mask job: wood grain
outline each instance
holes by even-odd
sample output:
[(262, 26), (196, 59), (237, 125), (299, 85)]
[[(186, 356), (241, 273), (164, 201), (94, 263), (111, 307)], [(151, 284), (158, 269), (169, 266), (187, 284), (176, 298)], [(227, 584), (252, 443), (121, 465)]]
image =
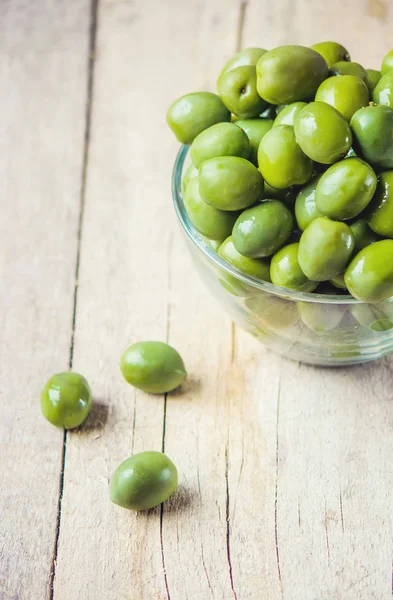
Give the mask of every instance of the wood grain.
[(73, 313), (74, 284), (83, 146), (89, 10), (87, 2), (70, 2), (17, 0), (0, 4), (0, 78), (1, 82), (0, 167), (0, 279), (1, 283), (0, 324), (1, 331), (0, 366), (2, 416), (0, 420), (1, 489), (0, 498), (0, 598), (7, 600), (48, 598), (56, 533), (63, 438), (63, 432), (50, 426), (40, 414), (39, 395), (45, 380), (55, 371), (68, 370)]
[[(75, 344), (75, 368), (87, 374), (97, 397), (105, 403), (108, 415), (105, 427), (68, 436), (64, 494), (55, 586), (55, 599), (76, 595), (100, 594), (102, 598), (164, 598), (172, 591), (195, 597), (198, 591), (209, 593), (209, 583), (202, 566), (205, 559), (218, 594), (231, 594), (226, 536), (225, 441), (228, 433), (220, 428), (220, 415), (225, 414), (217, 390), (217, 373), (211, 369), (210, 379), (200, 386), (194, 380), (201, 358), (202, 332), (195, 311), (213, 326), (221, 327), (227, 334), (212, 344), (211, 355), (202, 362), (202, 367), (219, 360), (224, 369), (230, 353), (230, 323), (196, 281), (179, 238), (170, 195), (170, 175), (177, 146), (165, 124), (165, 109), (175, 97), (191, 89), (214, 88), (214, 78), (221, 63), (235, 51), (239, 5), (234, 1), (229, 12), (227, 3), (161, 3), (159, 12), (155, 1), (136, 6), (130, 3), (102, 2), (99, 12), (95, 78), (84, 231), (82, 241), (80, 282)], [(133, 451), (163, 447), (164, 398), (147, 397), (127, 386), (120, 376), (118, 361), (125, 346), (138, 339), (166, 339), (167, 335), (184, 356), (191, 375), (190, 392), (168, 401), (169, 430), (176, 415), (181, 416), (181, 444), (167, 449), (179, 468), (183, 493), (178, 496), (179, 510), (168, 508), (161, 518), (160, 510), (148, 515), (130, 515), (108, 503), (108, 480), (116, 465)], [(212, 432), (219, 435), (212, 470), (201, 476), (207, 499), (200, 501), (196, 477), (209, 453), (206, 443)], [(212, 414), (208, 417), (209, 427), (201, 437), (194, 427), (208, 394), (212, 399)], [(197, 581), (183, 577), (188, 568), (186, 562), (179, 571), (179, 551), (195, 570)], [(185, 445), (191, 433), (201, 447), (201, 457)], [(189, 336), (183, 326), (186, 306), (193, 323), (193, 334)], [(175, 546), (177, 528), (184, 528), (179, 548)], [(197, 515), (199, 534), (190, 540)], [(75, 555), (75, 545), (84, 545), (83, 556)], [(89, 568), (92, 556), (101, 569)], [(210, 532), (205, 549), (200, 541)], [(168, 561), (164, 578), (163, 559)], [(214, 57), (207, 50), (215, 45)]]
[[(40, 19), (21, 0), (12, 8), (6, 5), (5, 56), (0, 58), (0, 71), (17, 89), (4, 101), (13, 126), (7, 126), (4, 147), (10, 157), (4, 199), (6, 217), (0, 224), (6, 252), (0, 273), (11, 293), (0, 313), (4, 335), (0, 373), (10, 381), (3, 393), (13, 399), (36, 386), (30, 403), (7, 403), (7, 416), (0, 428), (8, 469), (4, 480), (6, 537), (2, 557), (4, 600), (48, 598), (52, 560), (56, 559), (53, 600), (130, 600), (388, 600), (392, 594), (392, 499), (393, 403), (391, 397), (392, 359), (349, 369), (311, 368), (276, 357), (232, 324), (196, 275), (177, 225), (170, 198), (171, 170), (178, 145), (164, 123), (166, 108), (175, 97), (192, 90), (214, 89), (217, 72), (238, 46), (311, 43), (332, 37), (348, 46), (353, 58), (375, 68), (392, 43), (393, 5), (387, 0), (310, 1), (170, 0), (101, 0), (91, 33), (96, 41), (90, 81), (87, 68), (89, 13), (88, 3), (39, 1)], [(67, 368), (71, 332), (80, 188), (82, 176), (86, 100), (90, 106), (75, 326), (72, 367), (89, 378), (96, 402), (93, 414), (81, 429), (68, 433), (58, 546), (53, 558), (62, 437), (43, 423), (35, 402), (42, 380), (54, 370)], [(108, 482), (117, 464), (133, 452), (163, 448), (179, 467), (180, 490), (163, 508), (135, 515), (109, 503)], [(184, 387), (166, 398), (144, 395), (124, 383), (117, 363), (127, 344), (144, 339), (168, 340), (183, 354), (190, 377)], [(54, 153), (53, 130), (63, 151)], [(22, 240), (15, 238), (15, 223), (24, 234)], [(26, 196), (35, 200), (26, 212)], [(42, 180), (43, 163), (51, 164)], [(34, 51), (26, 55), (26, 39)]]

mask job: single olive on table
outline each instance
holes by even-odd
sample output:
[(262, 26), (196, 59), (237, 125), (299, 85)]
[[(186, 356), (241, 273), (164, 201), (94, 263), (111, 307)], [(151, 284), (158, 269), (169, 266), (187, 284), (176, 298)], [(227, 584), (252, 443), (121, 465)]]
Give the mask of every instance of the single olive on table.
[(138, 511), (151, 509), (166, 501), (176, 490), (178, 486), (178, 475), (176, 467), (170, 459), (163, 453), (155, 451), (145, 451), (134, 455), (123, 461), (116, 470), (112, 477), (110, 484), (110, 498), (113, 503), (123, 508)]
[(124, 379), (134, 387), (146, 392), (154, 394), (160, 394), (169, 392), (180, 386), (186, 378), (187, 375), (183, 360), (178, 352), (173, 348), (165, 343), (157, 341), (146, 341), (136, 343), (128, 347), (124, 352), (121, 358), (120, 366)]
[(46, 419), (53, 425), (66, 429), (72, 429), (81, 425), (87, 419), (92, 407), (92, 395), (90, 387), (86, 379), (80, 374), (73, 372), (66, 372), (53, 375), (46, 383), (41, 394), (41, 409)]

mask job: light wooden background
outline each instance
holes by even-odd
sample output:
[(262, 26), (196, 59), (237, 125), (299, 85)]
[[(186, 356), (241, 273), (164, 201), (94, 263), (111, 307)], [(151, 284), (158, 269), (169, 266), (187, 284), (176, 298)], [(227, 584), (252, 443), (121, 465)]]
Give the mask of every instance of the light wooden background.
[[(161, 0), (0, 0), (0, 259), (1, 403), (0, 600), (386, 600), (392, 596), (393, 521), (393, 361), (342, 370), (311, 368), (277, 358), (233, 326), (202, 285), (190, 264), (171, 205), (170, 176), (177, 145), (164, 121), (169, 102), (187, 91), (213, 89), (219, 67), (239, 46), (256, 45), (267, 48), (284, 43), (313, 43), (333, 37), (348, 46), (353, 56), (368, 67), (378, 67), (383, 54), (393, 45), (393, 3), (389, 0)], [(118, 463), (133, 452), (163, 448), (174, 461), (180, 473), (180, 491), (163, 509), (135, 515), (109, 503), (107, 482)], [(126, 345), (139, 339), (167, 339), (183, 354), (190, 376), (183, 390), (164, 398), (143, 395), (126, 385), (119, 374), (119, 358)], [(39, 393), (50, 374), (70, 367), (86, 375), (93, 388), (97, 408), (85, 427), (65, 436), (46, 422), (40, 414)]]

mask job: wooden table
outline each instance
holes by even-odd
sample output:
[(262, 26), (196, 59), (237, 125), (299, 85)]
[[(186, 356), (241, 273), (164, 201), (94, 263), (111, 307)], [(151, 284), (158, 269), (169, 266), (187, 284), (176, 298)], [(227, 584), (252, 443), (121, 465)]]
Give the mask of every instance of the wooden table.
[[(393, 42), (393, 5), (391, 0), (248, 0), (1, 0), (0, 5), (1, 156), (0, 273), (1, 287), (1, 509), (0, 600), (270, 600), (387, 599), (392, 596), (393, 404), (391, 359), (351, 369), (331, 370), (304, 366), (275, 357), (242, 331), (235, 328), (203, 286), (190, 263), (171, 205), (170, 178), (177, 144), (165, 123), (165, 110), (173, 99), (190, 90), (213, 89), (220, 64), (242, 45), (270, 47), (290, 42), (308, 44), (331, 38), (344, 42), (358, 61), (375, 68)], [(180, 476), (180, 492), (160, 510), (137, 515), (117, 508), (108, 500), (108, 482), (117, 464), (135, 451), (163, 448), (177, 464)], [(191, 376), (182, 390), (165, 398), (143, 395), (124, 383), (119, 371), (119, 357), (126, 346), (137, 339), (166, 339), (181, 351)], [(42, 419), (38, 398), (44, 381), (54, 372), (71, 368), (86, 375), (94, 390), (95, 408), (85, 427), (65, 435)]]

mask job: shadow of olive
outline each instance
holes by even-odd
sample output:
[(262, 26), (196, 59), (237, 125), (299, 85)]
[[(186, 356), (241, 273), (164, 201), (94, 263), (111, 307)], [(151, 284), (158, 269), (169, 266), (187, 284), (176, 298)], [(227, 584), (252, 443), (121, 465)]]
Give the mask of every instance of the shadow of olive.
[(201, 383), (199, 379), (193, 376), (187, 376), (186, 380), (182, 384), (181, 386), (170, 392), (168, 392), (168, 398), (175, 398), (179, 397), (198, 391), (200, 387)]
[(78, 428), (71, 431), (76, 431), (81, 433), (91, 431), (97, 430), (101, 430), (105, 427), (108, 417), (109, 412), (109, 408), (107, 404), (100, 400), (93, 398), (93, 403), (91, 411), (88, 417), (84, 423)]
[(190, 508), (199, 497), (198, 493), (187, 488), (183, 485), (179, 485), (175, 493), (166, 501), (162, 504), (158, 506), (148, 510), (138, 512), (138, 517), (150, 517), (154, 515), (159, 515), (161, 511), (161, 506), (165, 515), (178, 513), (186, 509)]

